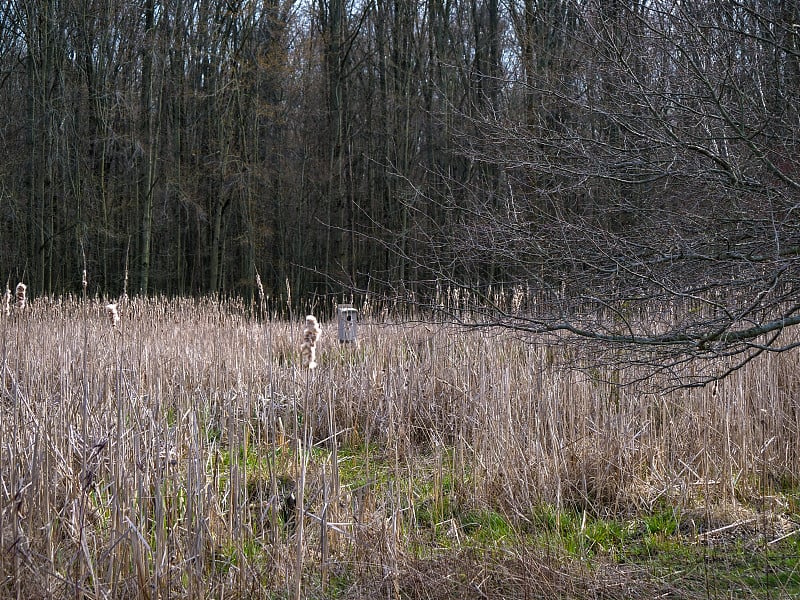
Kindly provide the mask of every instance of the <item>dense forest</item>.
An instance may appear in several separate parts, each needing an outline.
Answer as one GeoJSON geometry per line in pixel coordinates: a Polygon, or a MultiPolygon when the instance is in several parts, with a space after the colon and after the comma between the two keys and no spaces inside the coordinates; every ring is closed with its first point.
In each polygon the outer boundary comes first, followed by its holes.
{"type": "Polygon", "coordinates": [[[743,307],[784,304],[795,295],[800,239],[800,6],[793,0],[698,1],[646,0],[429,0],[420,3],[382,0],[45,0],[4,0],[0,12],[1,180],[0,262],[12,286],[23,278],[35,296],[79,290],[85,265],[93,294],[139,293],[252,295],[258,272],[269,294],[285,293],[287,280],[295,294],[391,289],[420,293],[431,286],[501,286],[628,298],[742,296],[743,307]]]}

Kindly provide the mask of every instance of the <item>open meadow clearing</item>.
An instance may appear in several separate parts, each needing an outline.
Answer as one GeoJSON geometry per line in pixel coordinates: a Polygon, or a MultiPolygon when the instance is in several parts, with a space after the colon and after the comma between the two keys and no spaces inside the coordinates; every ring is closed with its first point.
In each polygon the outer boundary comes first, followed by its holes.
{"type": "Polygon", "coordinates": [[[611,371],[567,369],[556,345],[546,347],[504,331],[419,322],[398,323],[384,315],[363,311],[356,344],[339,344],[333,310],[319,310],[322,335],[316,347],[317,369],[303,369],[300,360],[304,314],[282,319],[263,318],[237,301],[134,299],[119,307],[120,322],[113,326],[102,302],[41,298],[2,321],[0,598],[427,598],[790,598],[800,594],[800,376],[796,351],[763,355],[715,385],[656,394],[614,385],[611,371]]]}

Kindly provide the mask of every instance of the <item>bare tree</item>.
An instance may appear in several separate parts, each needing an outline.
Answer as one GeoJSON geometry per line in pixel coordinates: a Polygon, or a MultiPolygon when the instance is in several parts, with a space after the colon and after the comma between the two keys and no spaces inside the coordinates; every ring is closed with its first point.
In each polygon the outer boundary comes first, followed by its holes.
{"type": "Polygon", "coordinates": [[[457,204],[452,194],[430,194],[427,199],[450,214],[434,235],[429,222],[418,240],[425,254],[407,258],[426,267],[431,282],[464,290],[481,325],[500,325],[540,339],[579,340],[593,363],[610,362],[620,368],[634,367],[638,377],[661,371],[688,385],[703,384],[738,367],[762,353],[790,350],[798,344],[785,330],[800,323],[800,157],[796,135],[800,121],[797,108],[798,20],[797,6],[754,1],[723,4],[566,2],[559,10],[558,23],[544,22],[544,3],[526,3],[510,12],[518,40],[519,69],[508,91],[510,110],[462,114],[461,150],[469,160],[501,171],[500,198],[479,179],[449,181],[469,198],[457,204]],[[489,275],[484,265],[503,266],[489,275]],[[570,50],[554,57],[555,48],[570,50]]]}

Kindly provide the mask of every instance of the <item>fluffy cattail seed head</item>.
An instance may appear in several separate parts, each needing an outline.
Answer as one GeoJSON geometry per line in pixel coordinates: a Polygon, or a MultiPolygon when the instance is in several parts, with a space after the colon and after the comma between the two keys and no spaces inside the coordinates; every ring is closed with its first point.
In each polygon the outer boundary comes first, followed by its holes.
{"type": "Polygon", "coordinates": [[[12,294],[10,289],[7,285],[4,296],[3,309],[6,316],[10,316],[11,306],[11,300],[12,294]]]}
{"type": "Polygon", "coordinates": [[[316,356],[315,347],[304,341],[301,345],[301,353],[302,367],[310,369],[315,369],[317,365],[316,360],[316,356]]]}
{"type": "Polygon", "coordinates": [[[266,298],[264,289],[261,278],[260,279],[260,275],[256,270],[256,283],[259,296],[259,300],[261,308],[262,313],[264,312],[266,304],[266,298]]]}
{"type": "Polygon", "coordinates": [[[21,282],[16,285],[16,303],[17,309],[21,310],[25,309],[27,303],[26,292],[27,286],[21,282]]]}
{"type": "Polygon", "coordinates": [[[129,276],[127,262],[126,258],[126,263],[124,275],[123,293],[120,300],[123,306],[125,306],[127,302],[128,298],[127,292],[128,282],[129,276]]]}
{"type": "Polygon", "coordinates": [[[109,318],[112,327],[117,327],[119,323],[120,318],[118,312],[116,303],[110,303],[105,306],[106,312],[109,318]]]}
{"type": "Polygon", "coordinates": [[[306,325],[304,331],[304,338],[300,348],[303,368],[313,369],[317,367],[316,359],[316,345],[321,333],[321,329],[316,318],[312,315],[306,316],[306,325]]]}
{"type": "Polygon", "coordinates": [[[257,271],[256,274],[256,281],[257,287],[261,301],[264,301],[265,297],[264,289],[260,275],[257,271]]]}

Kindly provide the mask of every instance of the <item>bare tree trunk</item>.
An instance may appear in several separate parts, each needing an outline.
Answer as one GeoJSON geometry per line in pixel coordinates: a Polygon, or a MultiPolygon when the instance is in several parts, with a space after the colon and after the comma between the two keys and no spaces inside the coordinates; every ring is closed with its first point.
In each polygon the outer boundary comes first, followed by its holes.
{"type": "Polygon", "coordinates": [[[146,44],[142,54],[142,63],[141,134],[144,156],[139,194],[141,205],[141,243],[140,292],[147,295],[151,273],[151,265],[153,222],[153,207],[158,149],[158,124],[161,106],[161,86],[156,79],[156,62],[158,42],[155,18],[155,0],[146,0],[145,9],[145,34],[146,44]]]}
{"type": "Polygon", "coordinates": [[[63,93],[60,76],[62,50],[58,35],[58,19],[55,5],[49,2],[40,6],[25,2],[27,28],[26,35],[29,49],[28,62],[28,82],[30,86],[30,149],[32,176],[32,183],[30,187],[31,205],[39,209],[33,213],[33,224],[36,234],[31,256],[36,257],[34,272],[39,290],[45,294],[53,290],[52,278],[55,225],[54,214],[55,210],[54,191],[56,172],[57,108],[56,104],[58,95],[63,93]]]}

